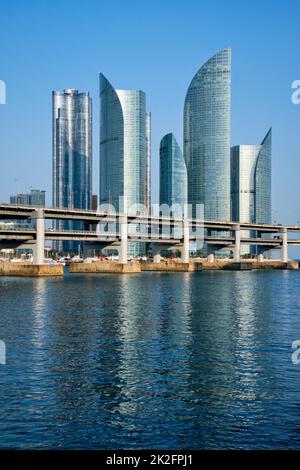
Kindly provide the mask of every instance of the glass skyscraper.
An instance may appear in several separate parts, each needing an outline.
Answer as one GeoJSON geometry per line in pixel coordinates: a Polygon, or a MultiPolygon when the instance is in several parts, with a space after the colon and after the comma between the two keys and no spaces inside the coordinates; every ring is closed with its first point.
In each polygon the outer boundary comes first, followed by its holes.
{"type": "Polygon", "coordinates": [[[255,223],[271,223],[271,168],[272,146],[272,129],[270,129],[261,144],[261,148],[257,160],[255,171],[255,223]]]}
{"type": "Polygon", "coordinates": [[[182,152],[173,134],[169,133],[163,137],[160,143],[160,205],[165,204],[171,207],[172,205],[176,204],[180,205],[183,212],[183,207],[187,202],[187,172],[185,163],[182,152]]]}
{"type": "MultiPolygon", "coordinates": [[[[32,189],[29,193],[20,193],[16,195],[10,196],[10,204],[21,205],[39,207],[45,207],[45,196],[46,192],[43,190],[36,190],[32,189]]],[[[8,222],[12,227],[17,228],[35,228],[35,219],[23,219],[25,220],[13,221],[8,222]]],[[[0,225],[5,226],[5,223],[0,225]]]]}
{"type": "MultiPolygon", "coordinates": [[[[53,206],[57,207],[87,209],[91,209],[92,191],[92,104],[89,93],[81,93],[75,89],[66,89],[62,92],[52,92],[53,104],[53,206]]],[[[55,224],[56,228],[67,230],[83,229],[81,222],[71,221],[57,221],[55,224]]],[[[65,243],[57,242],[55,248],[60,251],[77,251],[78,247],[78,242],[66,241],[65,243]]]]}
{"type": "Polygon", "coordinates": [[[47,193],[43,190],[30,190],[30,192],[28,193],[19,194],[12,196],[10,196],[10,202],[11,204],[24,205],[41,207],[45,207],[45,193],[47,193]]]}
{"type": "MultiPolygon", "coordinates": [[[[272,132],[271,128],[260,145],[240,145],[232,147],[231,152],[231,194],[232,220],[241,222],[260,223],[271,223],[271,164],[272,142],[272,132]]],[[[253,252],[248,245],[241,246],[241,254],[253,252]]],[[[243,236],[250,236],[251,233],[244,231],[243,236]]]]}
{"type": "Polygon", "coordinates": [[[188,178],[188,203],[193,205],[195,215],[195,204],[204,204],[204,218],[212,220],[230,220],[230,118],[231,96],[231,49],[224,49],[206,62],[195,75],[187,91],[184,108],[184,157],[186,162],[188,178]]]}
{"type": "MultiPolygon", "coordinates": [[[[145,206],[144,212],[148,212],[150,203],[150,116],[146,111],[146,96],[144,92],[139,90],[115,90],[104,75],[100,74],[100,204],[111,204],[117,212],[123,208],[118,205],[122,196],[126,201],[128,210],[134,205],[140,204],[145,206]]],[[[128,250],[129,256],[137,256],[143,249],[142,244],[131,243],[128,250]]]]}
{"type": "Polygon", "coordinates": [[[146,174],[146,184],[145,201],[145,205],[147,208],[149,214],[151,211],[151,113],[147,111],[146,116],[146,153],[147,157],[146,174]]]}

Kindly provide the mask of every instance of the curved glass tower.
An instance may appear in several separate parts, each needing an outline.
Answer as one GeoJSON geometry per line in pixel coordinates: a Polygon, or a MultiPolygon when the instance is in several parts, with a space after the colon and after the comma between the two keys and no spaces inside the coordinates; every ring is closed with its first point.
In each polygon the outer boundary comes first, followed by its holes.
{"type": "Polygon", "coordinates": [[[186,165],[180,148],[173,134],[169,133],[163,137],[160,143],[160,205],[165,204],[171,207],[173,204],[179,204],[182,208],[187,202],[187,174],[186,165]]]}
{"type": "MultiPolygon", "coordinates": [[[[150,115],[146,113],[146,96],[144,92],[139,90],[115,90],[104,75],[100,74],[100,204],[112,204],[117,212],[122,209],[119,205],[119,198],[124,196],[129,210],[132,205],[140,204],[145,206],[145,212],[149,211],[150,187],[150,115]]],[[[140,253],[141,244],[129,244],[130,257],[140,253]]]]}
{"type": "Polygon", "coordinates": [[[100,204],[112,204],[118,212],[119,208],[119,197],[124,195],[124,121],[122,107],[118,96],[115,90],[104,76],[100,73],[100,193],[100,204]]]}
{"type": "Polygon", "coordinates": [[[128,208],[134,204],[144,204],[148,199],[150,175],[149,163],[150,147],[150,116],[146,116],[146,97],[144,92],[132,90],[115,90],[106,78],[100,73],[100,203],[109,203],[114,205],[115,209],[119,211],[119,196],[126,196],[128,208]]]}
{"type": "Polygon", "coordinates": [[[146,175],[146,184],[145,201],[145,205],[147,208],[149,214],[151,211],[151,113],[147,111],[146,116],[146,152],[147,156],[146,175]]]}
{"type": "MultiPolygon", "coordinates": [[[[53,207],[57,207],[87,209],[91,209],[92,193],[92,104],[89,93],[81,93],[74,89],[66,89],[62,92],[52,92],[53,108],[53,207]]],[[[58,228],[69,230],[74,230],[83,228],[81,222],[69,221],[59,221],[55,223],[58,228]]],[[[77,251],[78,247],[78,242],[65,241],[67,242],[57,242],[56,249],[66,251],[77,251]]]]}
{"type": "Polygon", "coordinates": [[[195,75],[187,91],[184,108],[184,157],[186,162],[188,178],[188,203],[193,205],[194,214],[196,204],[204,204],[204,213],[205,219],[216,220],[230,220],[230,113],[231,91],[231,49],[224,49],[206,62],[195,75]]]}
{"type": "Polygon", "coordinates": [[[271,223],[271,166],[272,144],[272,129],[270,129],[262,142],[260,151],[257,160],[255,171],[255,222],[260,223],[271,223]]]}
{"type": "MultiPolygon", "coordinates": [[[[232,220],[241,222],[260,223],[271,223],[271,172],[272,132],[270,128],[261,145],[240,145],[232,147],[231,152],[231,190],[232,220]]],[[[256,251],[244,244],[241,248],[241,253],[253,253],[256,251]]],[[[252,233],[244,231],[243,236],[250,236],[252,233]]]]}

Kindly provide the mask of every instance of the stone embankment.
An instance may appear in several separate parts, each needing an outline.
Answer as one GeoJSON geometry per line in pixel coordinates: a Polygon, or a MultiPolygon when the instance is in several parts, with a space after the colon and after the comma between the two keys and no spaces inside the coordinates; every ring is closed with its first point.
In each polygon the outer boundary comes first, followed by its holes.
{"type": "Polygon", "coordinates": [[[32,277],[63,276],[64,272],[64,266],[59,264],[49,265],[51,264],[36,265],[28,263],[15,263],[5,262],[0,264],[0,276],[13,276],[32,277]]]}

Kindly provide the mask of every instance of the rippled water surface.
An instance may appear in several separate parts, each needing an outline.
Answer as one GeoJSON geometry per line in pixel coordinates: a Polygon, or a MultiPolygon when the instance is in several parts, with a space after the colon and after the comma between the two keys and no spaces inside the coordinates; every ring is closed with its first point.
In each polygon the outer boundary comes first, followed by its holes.
{"type": "Polygon", "coordinates": [[[0,338],[7,343],[7,365],[0,365],[0,448],[44,449],[53,448],[107,449],[126,448],[216,449],[231,448],[300,448],[300,367],[291,363],[291,342],[300,338],[300,272],[294,271],[247,272],[157,273],[144,273],[137,275],[66,275],[64,279],[0,278],[0,338]]]}

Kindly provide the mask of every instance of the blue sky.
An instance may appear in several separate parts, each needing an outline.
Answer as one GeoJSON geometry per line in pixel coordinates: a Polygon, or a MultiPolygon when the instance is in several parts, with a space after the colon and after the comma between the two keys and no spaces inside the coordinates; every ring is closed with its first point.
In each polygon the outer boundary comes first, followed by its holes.
{"type": "Polygon", "coordinates": [[[98,137],[99,119],[98,74],[102,71],[116,88],[142,89],[147,95],[147,107],[152,113],[152,161],[153,199],[157,201],[158,187],[158,151],[160,138],[171,130],[182,144],[182,119],[185,94],[193,75],[210,56],[229,45],[232,49],[232,144],[259,144],[271,125],[273,129],[273,218],[283,223],[294,223],[300,219],[299,195],[300,179],[300,107],[291,103],[291,83],[300,77],[299,33],[300,1],[199,1],[194,0],[134,1],[55,0],[39,1],[2,0],[0,4],[0,78],[7,84],[7,105],[0,105],[0,147],[1,169],[0,201],[7,202],[10,194],[26,191],[31,187],[47,190],[47,201],[51,202],[51,91],[72,87],[90,91],[93,100],[94,134],[94,192],[98,192],[98,137]]]}

